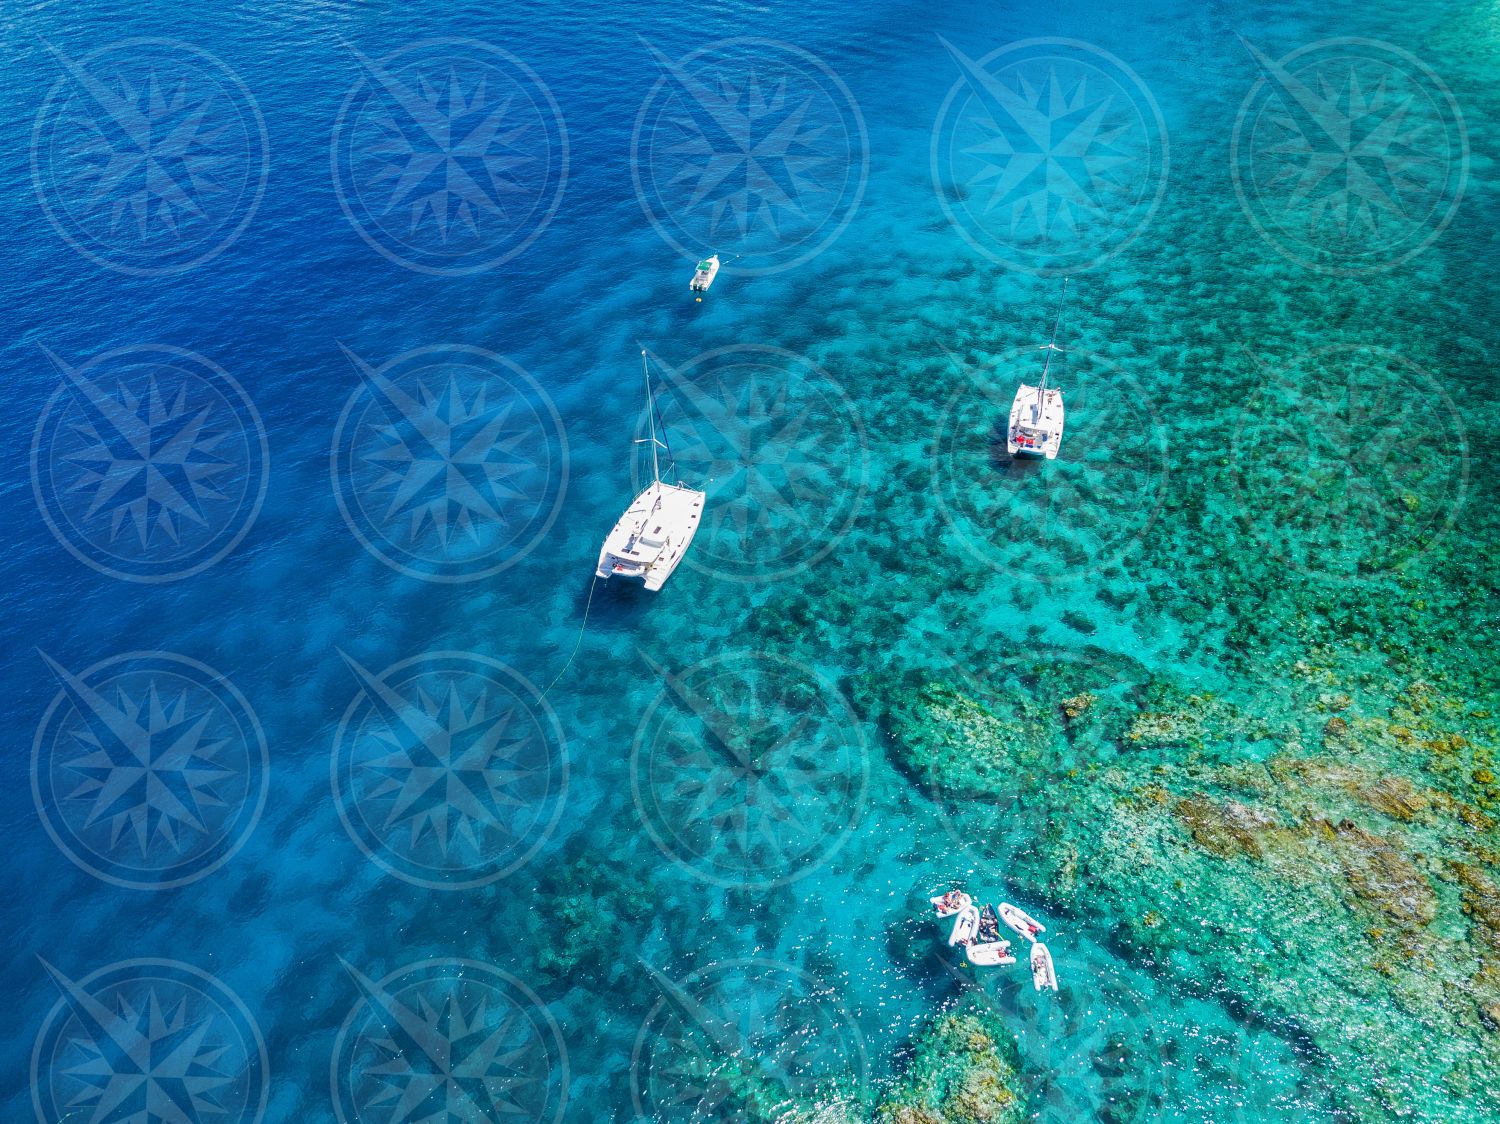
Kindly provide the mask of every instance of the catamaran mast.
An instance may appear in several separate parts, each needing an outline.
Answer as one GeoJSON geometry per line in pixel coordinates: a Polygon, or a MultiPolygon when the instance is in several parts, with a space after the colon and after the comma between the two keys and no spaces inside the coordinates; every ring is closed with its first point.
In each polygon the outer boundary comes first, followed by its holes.
{"type": "Polygon", "coordinates": [[[1059,307],[1054,323],[1051,338],[1046,346],[1048,354],[1044,364],[1044,369],[1037,396],[1037,404],[1039,409],[1041,408],[1046,387],[1052,354],[1056,351],[1055,340],[1063,313],[1068,280],[1065,276],[1061,295],[1059,307]]]}
{"type": "Polygon", "coordinates": [[[643,364],[643,372],[648,400],[648,412],[650,420],[650,439],[653,467],[653,481],[659,484],[661,481],[659,469],[658,444],[656,433],[656,413],[654,405],[654,398],[650,382],[647,353],[644,347],[641,352],[643,364]]]}

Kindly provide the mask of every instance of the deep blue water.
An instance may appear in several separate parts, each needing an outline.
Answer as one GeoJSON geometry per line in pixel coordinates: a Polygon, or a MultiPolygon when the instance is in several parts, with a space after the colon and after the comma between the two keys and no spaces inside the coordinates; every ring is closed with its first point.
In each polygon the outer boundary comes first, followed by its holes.
{"type": "MultiPolygon", "coordinates": [[[[1494,434],[1472,411],[1489,401],[1475,356],[1494,355],[1481,292],[1455,296],[1452,283],[1494,252],[1493,102],[1480,81],[1495,58],[1476,4],[1261,5],[1172,3],[677,5],[410,3],[137,4],[13,4],[4,12],[0,183],[5,254],[0,518],[10,533],[0,583],[8,632],[3,986],[9,1010],[0,1045],[4,1118],[29,1119],[34,1088],[96,1089],[85,1047],[52,1036],[69,982],[127,960],[191,964],[237,995],[265,1040],[265,1120],[420,1119],[379,1094],[380,1033],[366,1025],[381,978],[432,958],[489,981],[537,1026],[502,1087],[534,1118],[599,1119],[684,1118],[667,1061],[641,1079],[660,995],[639,960],[683,982],[737,962],[723,993],[742,1005],[807,990],[848,1015],[873,1089],[916,1019],[949,993],[942,975],[912,969],[897,943],[914,893],[981,869],[885,758],[857,686],[872,648],[900,648],[942,661],[1028,629],[1068,647],[1048,606],[1018,593],[1027,563],[980,537],[991,585],[944,588],[937,543],[972,561],[936,506],[908,514],[888,497],[930,488],[935,412],[959,389],[941,352],[999,354],[1045,337],[1063,270],[1074,270],[1082,345],[1126,370],[1072,369],[1103,405],[1128,376],[1182,418],[1173,456],[1193,459],[1194,425],[1245,398],[1206,371],[1131,364],[1178,343],[1225,355],[1259,330],[1272,357],[1315,335],[1318,293],[1365,286],[1328,330],[1438,363],[1433,321],[1458,324],[1449,392],[1469,418],[1475,463],[1494,434]],[[1258,69],[1239,36],[1278,56],[1333,35],[1394,41],[1440,71],[1466,113],[1469,184],[1457,219],[1409,261],[1364,283],[1296,269],[1255,234],[1229,182],[1228,137],[1258,69]],[[1054,247],[1018,240],[1010,267],[959,235],[933,187],[933,132],[961,72],[947,44],[971,59],[1038,36],[1084,41],[1129,66],[1121,152],[1142,172],[1054,247]],[[232,806],[199,809],[221,834],[199,860],[156,833],[133,852],[128,801],[80,830],[119,865],[71,861],[45,821],[59,801],[80,823],[100,772],[76,763],[46,789],[60,679],[129,652],[172,652],[231,681],[264,734],[265,769],[248,718],[199,782],[232,806]],[[188,515],[142,527],[151,549],[105,553],[84,423],[47,351],[74,368],[148,344],[206,357],[245,394],[180,355],[161,385],[189,370],[241,421],[252,401],[269,460],[251,430],[205,452],[208,519],[248,528],[221,551],[188,515]],[[430,214],[391,207],[367,241],[342,206],[352,182],[379,208],[391,135],[361,56],[447,79],[422,51],[456,50],[460,97],[475,98],[473,66],[500,66],[467,124],[511,94],[532,97],[516,163],[471,190],[517,204],[453,254],[465,275],[411,269],[371,245],[406,226],[419,265],[449,268],[430,214]],[[661,62],[743,35],[796,47],[716,46],[730,62],[769,48],[823,84],[802,170],[771,169],[758,197],[791,199],[705,233],[702,207],[684,230],[654,224],[639,200],[672,211],[694,139],[661,134],[641,182],[631,169],[641,130],[672,128],[661,62]],[[411,820],[362,678],[444,650],[520,706],[518,776],[489,777],[486,829],[468,839],[462,800],[411,820]],[[784,765],[816,780],[785,797],[808,836],[777,866],[731,814],[691,830],[683,817],[714,798],[688,764],[654,788],[652,752],[684,753],[663,712],[662,669],[711,701],[738,659],[769,683],[753,714],[845,757],[784,765]],[[145,250],[132,213],[101,202],[99,143],[121,143],[66,65],[138,78],[137,103],[181,126],[169,82],[153,94],[144,57],[224,78],[184,43],[219,60],[242,84],[213,87],[199,202],[145,250]],[[631,444],[643,422],[637,340],[671,366],[662,408],[682,471],[709,486],[711,519],[687,563],[659,596],[589,583],[598,543],[640,479],[631,444]],[[386,372],[458,396],[438,413],[500,467],[465,479],[527,513],[519,526],[455,523],[444,547],[429,513],[396,517],[402,446],[350,352],[374,371],[427,347],[386,372]],[[627,946],[562,973],[545,967],[566,926],[550,903],[562,878],[599,893],[627,879],[646,902],[627,946]],[[1149,293],[1163,274],[1199,281],[1230,309],[1223,275],[1247,260],[1286,286],[1273,316],[1191,326],[1151,318],[1149,293]],[[739,253],[701,305],[685,291],[693,257],[739,253]],[[777,468],[788,416],[815,430],[811,468],[777,468]],[[351,523],[422,541],[412,556],[367,547],[351,523]],[[514,397],[515,444],[483,429],[503,396],[514,397]],[[721,436],[739,425],[766,467],[756,476],[721,436]],[[56,473],[61,500],[34,495],[34,447],[56,473]],[[49,528],[47,510],[70,511],[96,538],[49,528]],[[399,858],[379,848],[396,821],[414,826],[399,858]],[[719,426],[693,413],[693,392],[722,403],[719,426]],[[551,93],[553,107],[502,57],[522,60],[551,93]],[[954,635],[944,598],[960,600],[971,636],[954,635]],[[853,600],[869,636],[840,637],[853,600]],[[1220,233],[1174,244],[1193,217],[1220,233]],[[753,481],[779,485],[777,509],[753,481]]],[[[1054,948],[1071,989],[1054,1008],[1014,985],[1001,995],[1065,1119],[1104,1119],[1116,1085],[1151,1088],[1161,1119],[1312,1119],[1335,1094],[1291,1045],[1109,950],[1106,924],[1081,923],[1054,948]],[[1096,1019],[1152,1029],[1120,1075],[1097,1065],[1096,1019]],[[1241,1108],[1247,1055],[1270,1094],[1250,1116],[1241,1108]],[[1208,1041],[1218,1068],[1181,1060],[1208,1041]]],[[[1117,583],[1110,614],[1087,583],[1094,562],[1129,548],[1165,479],[1160,448],[1120,452],[1093,498],[1117,487],[1071,553],[1048,554],[1100,649],[1222,680],[1223,621],[1153,614],[1117,583]]],[[[227,1069],[183,1119],[231,1119],[260,1096],[258,1062],[227,1069]]],[[[1453,193],[1457,149],[1413,164],[1405,189],[1439,212],[1453,193]]],[[[152,718],[152,663],[143,656],[115,688],[152,718]]],[[[146,388],[136,351],[93,370],[100,386],[146,388]]],[[[1109,434],[1081,409],[1075,441],[1109,434]]],[[[461,725],[491,729],[466,696],[461,725]]],[[[439,689],[425,718],[454,719],[439,689]]]]}

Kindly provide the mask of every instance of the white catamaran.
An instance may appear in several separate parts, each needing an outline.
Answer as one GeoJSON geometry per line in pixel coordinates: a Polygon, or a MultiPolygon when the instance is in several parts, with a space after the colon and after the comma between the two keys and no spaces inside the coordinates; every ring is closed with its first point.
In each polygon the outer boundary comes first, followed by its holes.
{"type": "MultiPolygon", "coordinates": [[[[1065,415],[1061,389],[1047,387],[1052,354],[1060,350],[1055,342],[1063,310],[1060,304],[1050,342],[1042,348],[1048,352],[1039,386],[1022,384],[1015,395],[1010,416],[1008,435],[1008,451],[1012,457],[1044,457],[1049,460],[1056,459],[1063,434],[1065,415]]],[[[1065,277],[1062,295],[1065,300],[1067,281],[1065,277]]]]}
{"type": "Polygon", "coordinates": [[[701,521],[706,494],[678,483],[668,484],[662,480],[659,464],[659,449],[671,449],[657,436],[657,416],[646,351],[641,350],[651,430],[648,440],[651,446],[653,481],[638,495],[605,540],[598,560],[597,577],[605,579],[615,576],[641,579],[647,590],[659,591],[684,557],[701,521]]]}

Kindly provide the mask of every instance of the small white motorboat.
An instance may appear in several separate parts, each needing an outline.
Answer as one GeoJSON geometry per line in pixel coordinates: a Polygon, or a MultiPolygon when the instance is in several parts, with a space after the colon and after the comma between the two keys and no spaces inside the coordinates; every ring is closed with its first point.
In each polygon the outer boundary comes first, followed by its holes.
{"type": "MultiPolygon", "coordinates": [[[[693,276],[690,282],[690,291],[700,294],[708,291],[720,270],[721,262],[717,254],[698,262],[693,276]]],[[[697,299],[701,301],[701,295],[697,299]]]]}
{"type": "Polygon", "coordinates": [[[1031,948],[1030,963],[1035,989],[1039,991],[1046,989],[1057,991],[1058,985],[1051,953],[1043,943],[1034,943],[1031,948]]]}
{"type": "Polygon", "coordinates": [[[706,494],[679,483],[667,484],[661,477],[658,450],[669,448],[657,438],[655,408],[645,350],[642,354],[650,419],[653,482],[638,495],[607,536],[600,553],[595,576],[606,580],[613,576],[640,579],[648,591],[659,591],[683,559],[701,521],[706,494]]]}
{"type": "Polygon", "coordinates": [[[1045,932],[1045,927],[1017,907],[1009,903],[1001,902],[998,907],[998,912],[1001,919],[1019,935],[1024,937],[1028,940],[1035,942],[1037,934],[1045,932]]]}
{"type": "Polygon", "coordinates": [[[951,891],[945,894],[931,897],[929,902],[934,906],[937,918],[945,918],[953,915],[969,907],[972,903],[972,898],[968,894],[961,891],[951,891]]]}
{"type": "MultiPolygon", "coordinates": [[[[1060,350],[1055,342],[1062,313],[1060,305],[1050,342],[1042,348],[1048,352],[1039,385],[1021,384],[1014,398],[1009,420],[1007,446],[1011,457],[1044,457],[1049,460],[1055,459],[1059,451],[1064,429],[1065,417],[1062,390],[1047,386],[1052,353],[1060,350]]],[[[1065,277],[1062,294],[1065,298],[1067,281],[1065,277]]]]}
{"type": "Polygon", "coordinates": [[[948,942],[950,946],[967,945],[973,943],[976,937],[980,918],[980,910],[971,904],[959,912],[948,942]]]}
{"type": "Polygon", "coordinates": [[[996,966],[1016,963],[1016,957],[1010,954],[1010,941],[999,941],[968,945],[965,949],[967,960],[978,966],[996,966]]]}

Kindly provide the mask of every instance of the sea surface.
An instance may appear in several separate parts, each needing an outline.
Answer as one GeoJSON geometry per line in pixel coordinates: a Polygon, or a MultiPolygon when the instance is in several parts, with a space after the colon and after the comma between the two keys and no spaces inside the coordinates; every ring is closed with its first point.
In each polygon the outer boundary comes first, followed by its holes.
{"type": "MultiPolygon", "coordinates": [[[[932,792],[891,752],[893,692],[979,673],[1030,685],[1033,662],[1089,670],[1101,692],[1158,676],[1277,721],[1298,697],[1283,686],[1297,659],[1429,680],[1478,707],[1495,702],[1500,321],[1500,11],[1491,2],[1171,2],[674,4],[107,1],[7,4],[0,16],[3,369],[0,590],[7,636],[0,1116],[9,1121],[747,1120],[735,1083],[769,1073],[796,1100],[872,1112],[923,1020],[965,993],[983,994],[1014,1030],[1030,1119],[1079,1122],[1364,1120],[1362,1080],[1204,961],[1143,955],[1089,894],[1011,880],[1032,824],[932,792]],[[708,499],[688,558],[660,593],[592,578],[599,542],[650,472],[641,351],[656,387],[667,464],[708,499]],[[955,883],[1045,919],[1062,989],[1037,994],[1023,964],[975,972],[952,954],[925,901],[955,883]],[[1012,463],[1003,436],[1014,387],[1037,380],[1055,320],[1068,429],[1056,462],[1012,463]],[[716,250],[727,264],[700,303],[687,289],[695,260],[716,250]]],[[[1500,1121],[1494,1089],[1405,1089],[1414,1120],[1500,1121]]]]}

